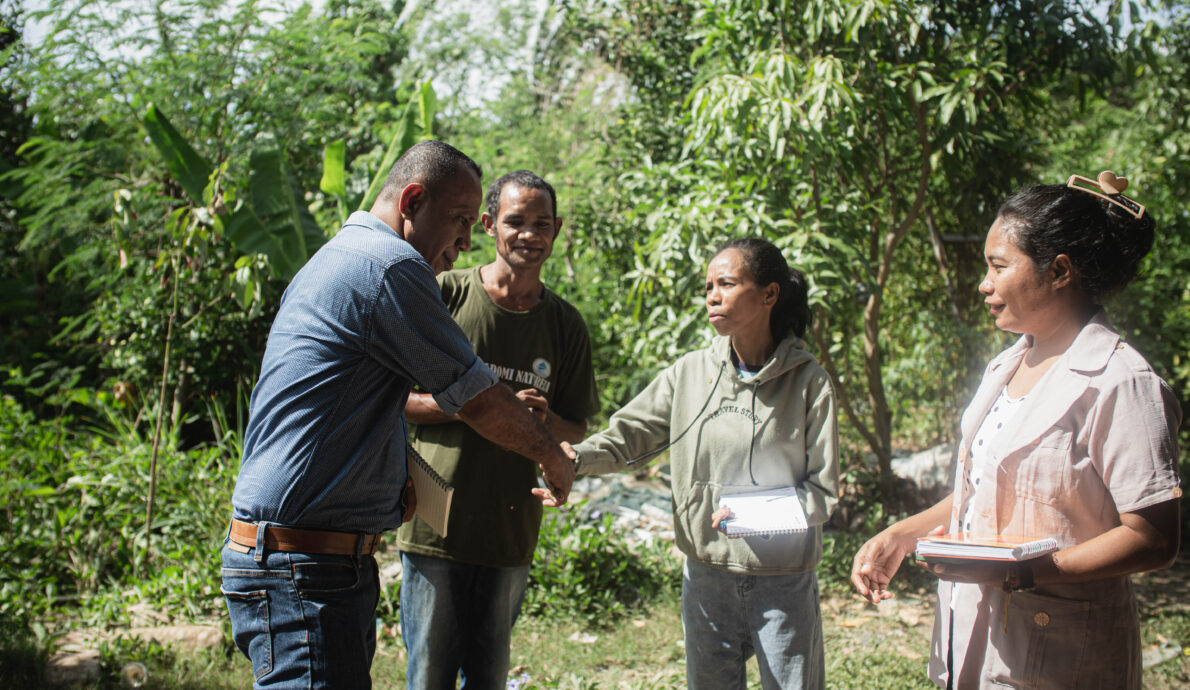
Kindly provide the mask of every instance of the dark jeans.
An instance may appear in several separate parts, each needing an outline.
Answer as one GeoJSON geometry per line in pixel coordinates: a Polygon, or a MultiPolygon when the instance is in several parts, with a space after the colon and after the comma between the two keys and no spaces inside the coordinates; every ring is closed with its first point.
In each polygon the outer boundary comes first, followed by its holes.
{"type": "Polygon", "coordinates": [[[222,551],[222,590],[228,604],[236,646],[252,661],[255,688],[371,688],[370,669],[376,645],[375,611],[379,592],[378,572],[374,557],[266,552],[258,563],[255,548],[241,554],[225,546],[222,551]]]}

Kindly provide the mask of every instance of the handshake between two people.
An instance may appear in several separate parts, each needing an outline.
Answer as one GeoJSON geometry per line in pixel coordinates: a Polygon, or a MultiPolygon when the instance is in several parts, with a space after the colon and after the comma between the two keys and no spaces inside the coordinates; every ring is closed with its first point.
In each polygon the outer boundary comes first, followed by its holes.
{"type": "MultiPolygon", "coordinates": [[[[576,475],[576,462],[577,454],[565,439],[557,443],[563,455],[560,459],[555,456],[551,464],[541,463],[542,475],[546,488],[533,488],[532,493],[543,501],[544,506],[559,507],[566,503],[576,475]]],[[[516,398],[523,403],[529,412],[539,420],[552,437],[563,436],[564,420],[550,409],[548,401],[542,393],[532,387],[515,391],[516,398]]]]}
{"type": "Polygon", "coordinates": [[[531,490],[548,507],[559,507],[566,503],[576,475],[576,454],[567,441],[572,440],[576,442],[585,434],[587,424],[564,419],[550,409],[548,401],[539,391],[529,388],[515,392],[507,386],[498,384],[491,386],[468,401],[458,412],[456,418],[471,426],[476,432],[495,444],[519,454],[537,463],[541,468],[545,487],[531,490]]]}
{"type": "MultiPolygon", "coordinates": [[[[454,415],[445,415],[428,395],[416,394],[419,403],[415,423],[442,423],[452,421],[462,421],[493,443],[535,461],[541,468],[545,487],[530,489],[548,507],[559,507],[566,503],[576,475],[576,453],[567,441],[558,441],[558,435],[580,438],[585,431],[585,422],[579,427],[550,411],[546,398],[533,388],[515,392],[504,385],[493,385],[469,401],[454,415]]],[[[410,478],[404,489],[405,521],[411,519],[416,510],[417,500],[416,491],[410,478]]]]}

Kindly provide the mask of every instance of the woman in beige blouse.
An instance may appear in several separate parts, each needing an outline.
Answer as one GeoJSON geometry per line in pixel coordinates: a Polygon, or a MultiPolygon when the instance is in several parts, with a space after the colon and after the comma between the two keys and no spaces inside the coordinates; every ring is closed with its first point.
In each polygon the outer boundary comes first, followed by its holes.
{"type": "Polygon", "coordinates": [[[1176,437],[1181,411],[1175,396],[1136,350],[1120,340],[1100,306],[1105,296],[1129,283],[1152,244],[1155,224],[1143,207],[1121,193],[1128,182],[1106,171],[1096,180],[1072,176],[1066,185],[1040,185],[1018,193],[1003,204],[984,244],[987,273],[979,288],[998,328],[1024,336],[990,363],[961,423],[962,437],[953,493],[933,507],[891,526],[867,542],[855,556],[851,578],[859,594],[875,604],[892,596],[887,586],[905,557],[913,552],[917,538],[942,531],[1057,538],[1058,552],[1013,566],[998,563],[926,566],[940,578],[929,675],[940,687],[1139,688],[1141,672],[1138,614],[1128,574],[1169,566],[1180,543],[1176,437]]]}

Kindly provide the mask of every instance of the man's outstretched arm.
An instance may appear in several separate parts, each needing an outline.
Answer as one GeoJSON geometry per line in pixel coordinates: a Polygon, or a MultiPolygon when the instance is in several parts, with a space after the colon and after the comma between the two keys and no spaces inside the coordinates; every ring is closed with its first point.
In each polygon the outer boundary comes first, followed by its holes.
{"type": "Polygon", "coordinates": [[[498,384],[490,387],[467,402],[458,412],[458,417],[491,442],[529,458],[541,466],[548,491],[537,489],[533,491],[549,506],[559,506],[565,504],[575,477],[575,467],[572,457],[565,453],[557,440],[546,427],[508,387],[498,384]]]}

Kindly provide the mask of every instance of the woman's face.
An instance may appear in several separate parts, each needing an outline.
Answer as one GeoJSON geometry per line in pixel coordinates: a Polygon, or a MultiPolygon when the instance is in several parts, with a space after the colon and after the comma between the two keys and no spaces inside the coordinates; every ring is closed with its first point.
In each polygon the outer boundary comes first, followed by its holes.
{"type": "Polygon", "coordinates": [[[736,249],[727,249],[714,257],[708,266],[706,282],[706,306],[710,322],[718,334],[747,338],[761,338],[770,337],[769,316],[776,299],[778,287],[775,283],[762,287],[756,283],[746,267],[742,253],[736,249]]]}
{"type": "Polygon", "coordinates": [[[1030,257],[1017,247],[1005,229],[1003,220],[998,217],[989,230],[985,245],[985,258],[988,269],[984,279],[978,287],[999,329],[1015,333],[1034,335],[1043,334],[1061,320],[1057,312],[1063,308],[1064,302],[1055,298],[1056,291],[1048,272],[1040,269],[1030,257]]]}

